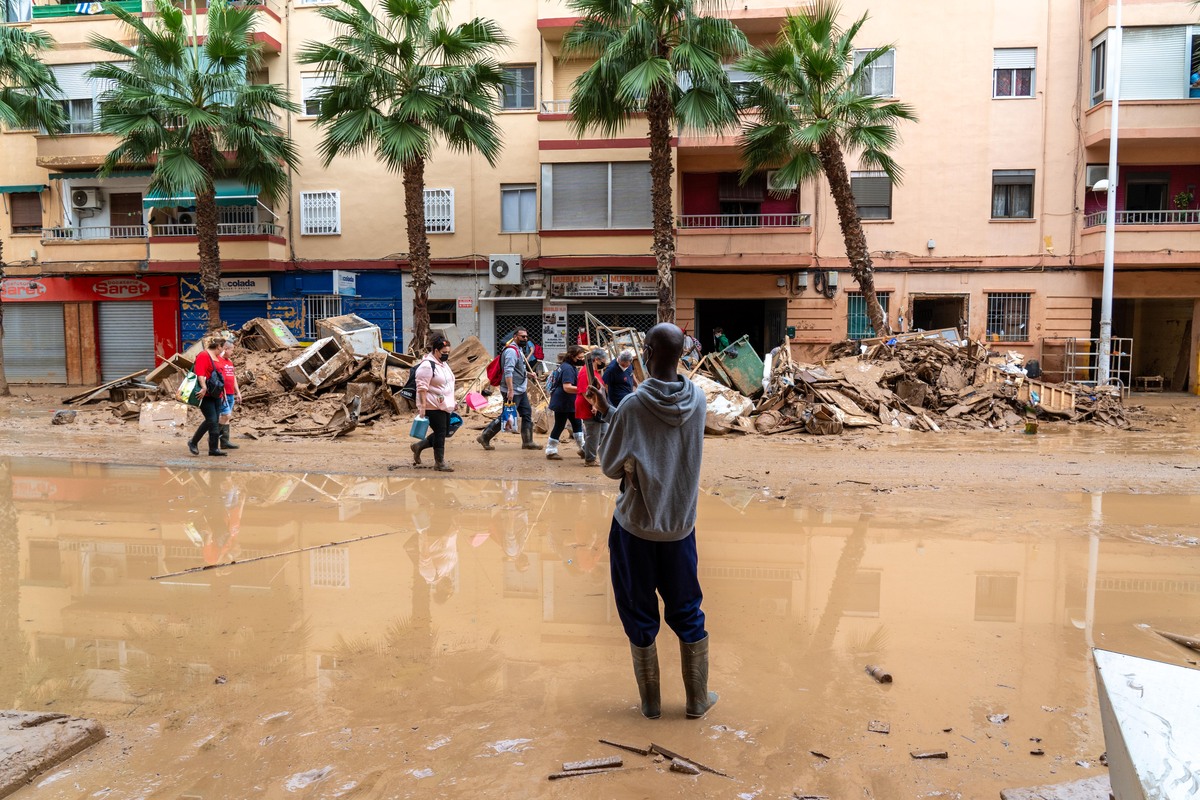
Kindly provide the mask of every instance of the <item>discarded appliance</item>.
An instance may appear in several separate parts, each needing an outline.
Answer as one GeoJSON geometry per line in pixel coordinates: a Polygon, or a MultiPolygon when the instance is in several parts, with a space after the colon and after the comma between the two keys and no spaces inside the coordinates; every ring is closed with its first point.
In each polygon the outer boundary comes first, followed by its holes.
{"type": "Polygon", "coordinates": [[[317,320],[316,325],[318,336],[336,338],[344,349],[356,357],[367,356],[384,349],[380,327],[354,314],[350,314],[317,320]]]}
{"type": "Polygon", "coordinates": [[[353,359],[333,337],[327,337],[316,341],[300,355],[285,366],[284,373],[296,387],[315,390],[334,376],[344,367],[350,364],[353,359]]]}

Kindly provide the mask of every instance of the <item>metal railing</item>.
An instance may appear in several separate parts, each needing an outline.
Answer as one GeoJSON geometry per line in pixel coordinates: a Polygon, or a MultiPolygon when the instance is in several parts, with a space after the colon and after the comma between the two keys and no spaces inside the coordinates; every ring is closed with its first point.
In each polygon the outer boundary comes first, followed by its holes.
{"type": "Polygon", "coordinates": [[[42,241],[47,243],[69,241],[82,241],[132,239],[147,238],[147,227],[143,225],[123,225],[119,226],[85,227],[58,227],[42,228],[42,241]]]}
{"type": "MultiPolygon", "coordinates": [[[[218,236],[267,235],[282,236],[282,227],[271,223],[257,222],[240,222],[236,223],[218,223],[218,236]]],[[[192,237],[197,235],[197,226],[193,224],[159,224],[152,227],[152,235],[156,237],[192,237]]]]}
{"type": "Polygon", "coordinates": [[[563,114],[569,111],[570,100],[543,100],[540,104],[542,113],[546,113],[563,114]]]}
{"type": "Polygon", "coordinates": [[[782,227],[802,227],[810,225],[810,215],[806,213],[787,213],[783,214],[720,214],[698,215],[682,215],[677,218],[677,227],[683,229],[708,228],[759,228],[782,227]]]}
{"type": "MultiPolygon", "coordinates": [[[[1185,210],[1116,211],[1115,224],[1120,225],[1157,225],[1180,224],[1200,224],[1200,209],[1189,209],[1185,210]]],[[[1100,211],[1085,215],[1085,227],[1105,226],[1107,220],[1107,211],[1100,211]]]]}

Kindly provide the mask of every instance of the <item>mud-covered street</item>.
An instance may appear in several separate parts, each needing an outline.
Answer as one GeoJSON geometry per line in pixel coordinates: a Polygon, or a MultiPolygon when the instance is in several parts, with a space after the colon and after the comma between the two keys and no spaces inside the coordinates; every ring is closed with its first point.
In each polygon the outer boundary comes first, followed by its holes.
{"type": "Polygon", "coordinates": [[[74,426],[50,427],[52,397],[5,400],[0,412],[2,558],[1,620],[29,645],[0,670],[0,706],[61,711],[102,720],[110,737],[15,795],[19,798],[430,797],[997,797],[1001,788],[1054,783],[1104,773],[1092,645],[1186,666],[1190,654],[1143,628],[1200,631],[1200,403],[1181,395],[1138,397],[1133,431],[1043,424],[1040,432],[871,433],[832,437],[727,437],[707,439],[698,534],[712,657],[710,685],[722,698],[704,720],[684,720],[675,637],[662,630],[664,717],[643,720],[608,577],[606,540],[615,486],[571,455],[559,463],[519,449],[513,435],[485,454],[465,428],[447,449],[457,473],[444,477],[410,467],[405,426],[377,426],[336,441],[236,440],[244,446],[226,460],[188,456],[182,435],[150,433],[82,413],[74,426]],[[676,775],[663,763],[601,745],[600,738],[647,747],[652,741],[730,775],[676,775]],[[548,782],[564,761],[622,754],[628,772],[548,782]],[[881,664],[896,680],[879,685],[863,670],[881,664]],[[947,759],[917,760],[909,752],[946,750],[947,759]]]}

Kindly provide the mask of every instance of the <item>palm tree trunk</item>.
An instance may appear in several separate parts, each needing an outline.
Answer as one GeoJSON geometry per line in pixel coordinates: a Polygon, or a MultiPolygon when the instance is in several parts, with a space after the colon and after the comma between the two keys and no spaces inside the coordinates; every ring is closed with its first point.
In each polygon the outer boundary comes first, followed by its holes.
{"type": "Polygon", "coordinates": [[[864,296],[868,316],[877,336],[883,336],[891,333],[877,296],[875,288],[873,266],[862,225],[858,212],[843,154],[837,140],[828,136],[818,146],[818,157],[829,184],[838,213],[839,221],[852,274],[859,285],[864,296]]]}
{"type": "Polygon", "coordinates": [[[414,158],[403,165],[402,172],[405,195],[405,210],[411,279],[409,285],[414,290],[412,327],[413,337],[408,349],[418,353],[423,352],[428,342],[430,325],[428,307],[428,292],[433,283],[430,271],[430,249],[426,228],[424,196],[424,159],[414,158]]]}
{"type": "Polygon", "coordinates": [[[219,215],[215,198],[215,186],[213,176],[214,165],[211,135],[203,131],[192,138],[192,154],[207,176],[206,184],[196,192],[196,229],[198,244],[200,279],[206,302],[208,317],[208,331],[215,331],[222,327],[219,304],[221,270],[218,235],[219,215]]]}
{"type": "Polygon", "coordinates": [[[0,460],[0,653],[4,653],[5,667],[0,672],[0,707],[11,707],[21,686],[28,649],[26,640],[20,626],[19,542],[16,510],[13,501],[11,460],[5,458],[0,460]]]}
{"type": "Polygon", "coordinates": [[[658,300],[658,321],[674,323],[676,316],[675,296],[672,272],[675,254],[672,200],[672,185],[673,168],[670,143],[672,111],[670,98],[665,90],[655,90],[647,101],[647,114],[649,125],[653,240],[652,251],[656,259],[658,300]]]}
{"type": "MultiPolygon", "coordinates": [[[[0,297],[0,397],[6,397],[12,395],[6,377],[4,366],[3,339],[4,328],[3,321],[3,301],[0,297]]],[[[2,286],[4,281],[6,265],[3,258],[3,242],[0,242],[0,286],[2,286]]]]}

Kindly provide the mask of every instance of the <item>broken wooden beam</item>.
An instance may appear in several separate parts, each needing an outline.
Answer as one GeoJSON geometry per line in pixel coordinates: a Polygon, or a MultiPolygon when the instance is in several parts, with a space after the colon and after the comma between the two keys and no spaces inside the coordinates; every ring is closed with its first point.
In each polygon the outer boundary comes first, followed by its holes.
{"type": "Polygon", "coordinates": [[[564,772],[595,769],[609,769],[622,766],[623,762],[622,758],[618,756],[607,756],[604,757],[578,761],[564,762],[561,768],[564,772]]]}
{"type": "Polygon", "coordinates": [[[616,742],[602,738],[598,740],[601,744],[607,745],[643,756],[649,756],[653,751],[648,748],[640,748],[636,746],[616,742]]]}
{"type": "Polygon", "coordinates": [[[687,762],[706,772],[723,777],[730,778],[728,774],[707,766],[695,760],[679,754],[655,743],[651,743],[650,747],[651,751],[671,759],[679,759],[687,762]]]}
{"type": "Polygon", "coordinates": [[[697,766],[681,758],[676,757],[672,759],[670,766],[670,770],[676,772],[689,775],[698,775],[702,772],[697,766]]]}
{"type": "Polygon", "coordinates": [[[641,766],[612,769],[603,769],[581,770],[552,773],[548,777],[549,780],[558,780],[568,778],[591,775],[622,773],[647,769],[647,766],[641,766]]]}

